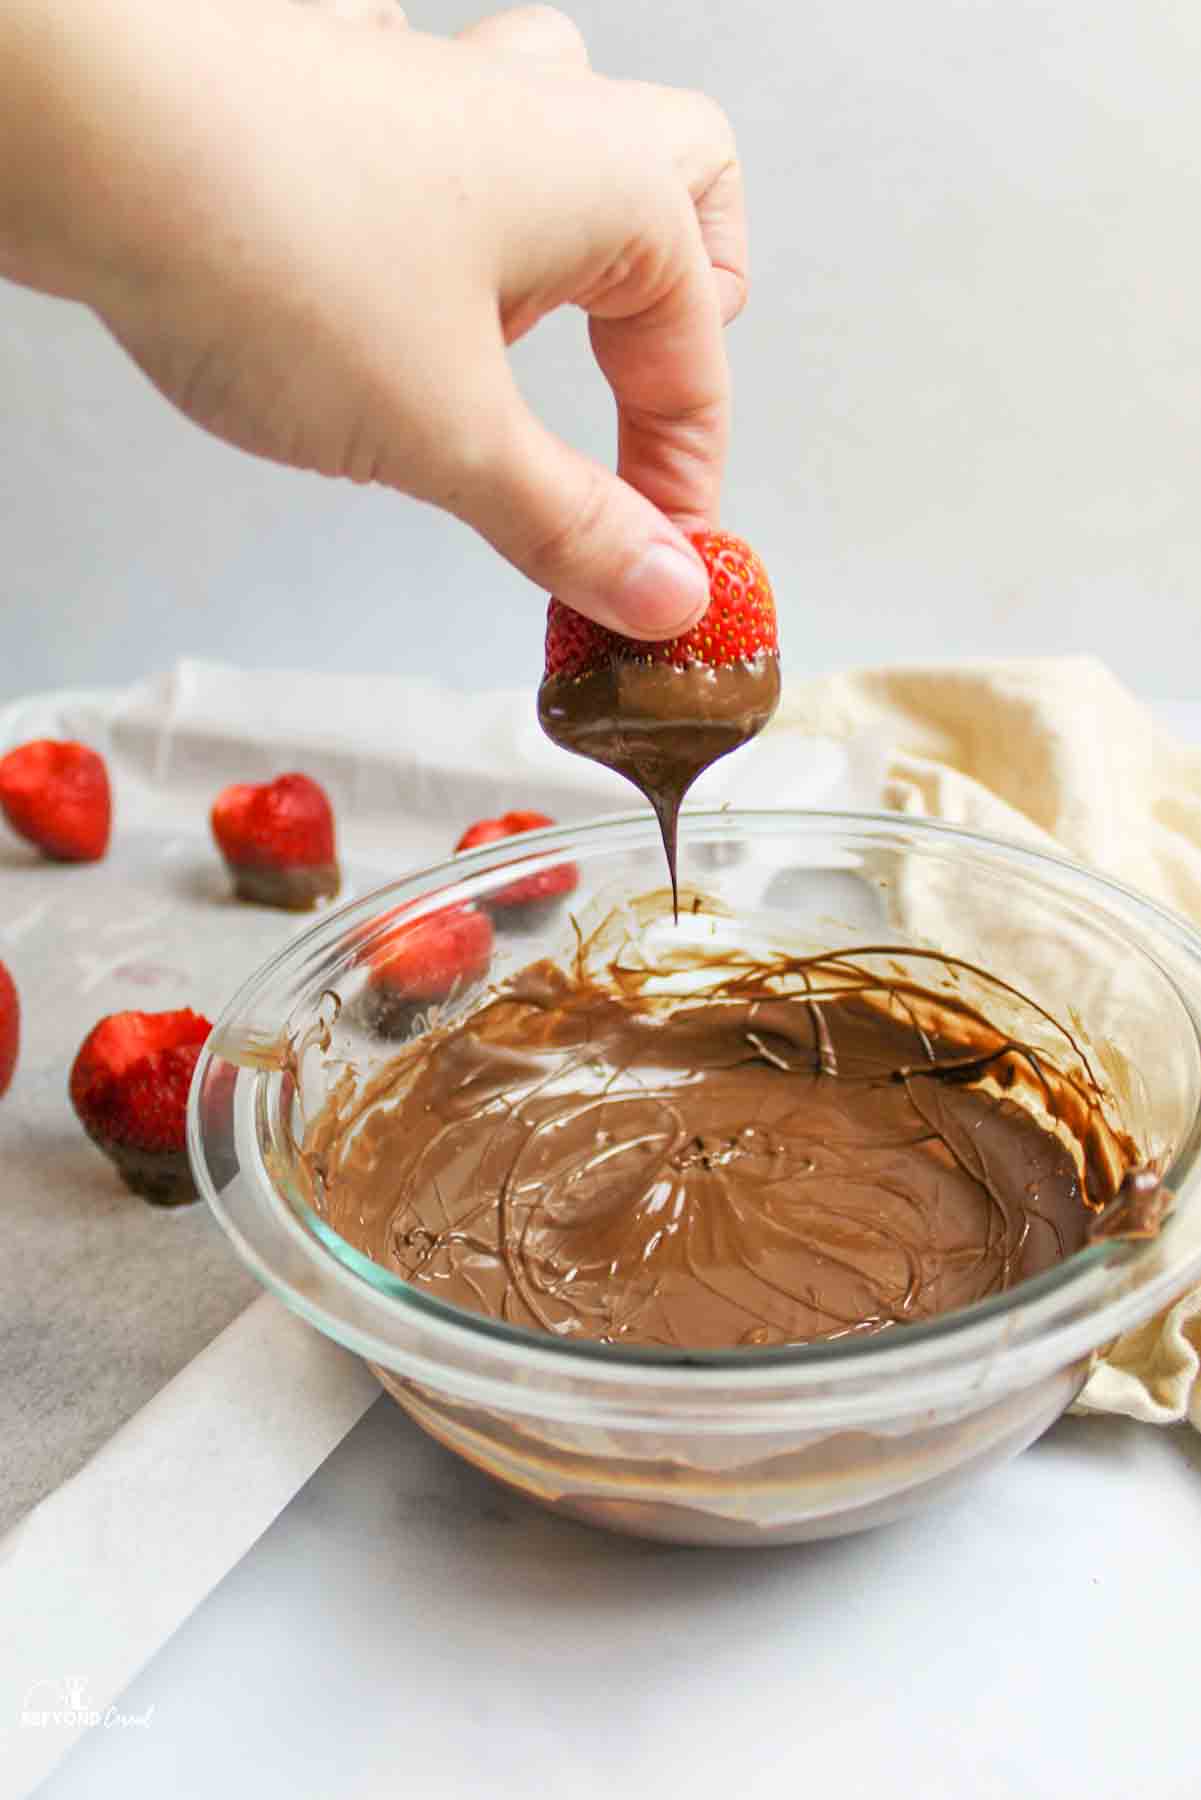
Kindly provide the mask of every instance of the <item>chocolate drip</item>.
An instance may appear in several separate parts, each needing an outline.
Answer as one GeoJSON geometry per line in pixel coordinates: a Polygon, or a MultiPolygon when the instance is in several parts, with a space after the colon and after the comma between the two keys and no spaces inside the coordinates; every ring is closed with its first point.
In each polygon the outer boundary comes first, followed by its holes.
{"type": "Polygon", "coordinates": [[[677,855],[678,813],[686,793],[703,770],[759,733],[773,715],[779,699],[779,658],[764,653],[753,660],[720,668],[696,666],[681,669],[667,663],[641,660],[616,661],[578,677],[545,678],[539,690],[538,714],[543,730],[557,745],[614,769],[630,781],[650,802],[659,823],[670,874],[674,906],[678,914],[677,855]]]}
{"type": "Polygon", "coordinates": [[[831,1339],[925,1320],[1006,1289],[1071,1255],[1135,1196],[1134,1229],[1146,1229],[1160,1182],[1107,1120],[1089,1066],[1064,1032],[1066,1068],[1009,1037],[960,997],[880,974],[854,959],[879,954],[871,948],[835,956],[765,960],[713,981],[700,997],[670,1004],[646,991],[646,976],[622,967],[599,979],[542,962],[523,972],[468,1018],[406,1048],[356,1097],[332,1101],[308,1133],[304,1155],[321,1176],[319,1201],[331,1225],[359,1249],[445,1301],[534,1329],[616,1343],[707,1349],[831,1339]]]}

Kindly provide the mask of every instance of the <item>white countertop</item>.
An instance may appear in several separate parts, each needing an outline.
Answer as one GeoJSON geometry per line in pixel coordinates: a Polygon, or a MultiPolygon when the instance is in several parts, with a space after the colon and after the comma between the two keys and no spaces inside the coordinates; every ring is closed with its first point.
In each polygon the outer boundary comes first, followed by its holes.
{"type": "Polygon", "coordinates": [[[1201,1782],[1196,1713],[1196,1624],[1201,1615],[1201,1436],[1107,1419],[1067,1419],[1015,1462],[975,1482],[962,1501],[877,1532],[790,1549],[739,1552],[673,1549],[588,1531],[509,1496],[425,1438],[390,1402],[381,1399],[255,1548],[134,1683],[119,1705],[127,1715],[154,1709],[146,1729],[94,1730],[43,1790],[46,1800],[191,1800],[191,1796],[529,1800],[544,1790],[556,1800],[749,1800],[792,1793],[892,1800],[1196,1799],[1201,1782]]]}
{"type": "MultiPolygon", "coordinates": [[[[41,1791],[46,1800],[136,1800],[255,1796],[523,1800],[545,1788],[559,1800],[751,1798],[794,1791],[896,1800],[1195,1799],[1201,1788],[1194,1649],[1201,1608],[1201,1436],[1110,1419],[1068,1418],[1016,1461],[975,1481],[959,1501],[874,1533],[796,1548],[741,1552],[682,1550],[608,1536],[561,1521],[507,1494],[424,1438],[395,1406],[381,1399],[239,1565],[146,1668],[118,1705],[146,1725],[93,1730],[41,1791]]],[[[1175,730],[1201,740],[1201,702],[1161,709],[1175,730]]]]}

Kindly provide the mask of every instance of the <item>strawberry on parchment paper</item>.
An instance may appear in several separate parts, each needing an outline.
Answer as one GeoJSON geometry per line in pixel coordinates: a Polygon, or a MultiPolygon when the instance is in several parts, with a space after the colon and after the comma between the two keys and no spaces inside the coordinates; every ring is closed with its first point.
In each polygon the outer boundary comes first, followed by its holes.
{"type": "MultiPolygon", "coordinates": [[[[541,921],[565,895],[575,890],[579,882],[579,871],[575,862],[562,862],[519,878],[480,898],[476,903],[490,912],[496,924],[535,924],[541,921]]],[[[456,853],[553,825],[556,821],[541,812],[514,810],[497,817],[474,822],[460,837],[455,846],[456,853]]]]}
{"type": "Polygon", "coordinates": [[[203,1044],[212,1027],[207,1020],[190,1009],[152,1013],[125,1011],[103,1017],[84,1039],[70,1071],[69,1094],[75,1110],[89,1136],[109,1156],[132,1191],[159,1205],[179,1205],[197,1198],[188,1164],[185,1145],[186,1104],[192,1076],[203,1044]]]}
{"type": "MultiPolygon", "coordinates": [[[[405,908],[397,909],[396,923],[370,941],[363,953],[369,973],[362,1006],[364,1022],[382,1037],[405,1037],[419,1017],[482,980],[489,973],[494,945],[493,925],[487,913],[465,903],[443,907],[416,919],[404,919],[405,908]]],[[[373,935],[384,920],[370,927],[373,935]]]]}
{"type": "Polygon", "coordinates": [[[111,834],[112,805],[110,784],[105,761],[96,751],[78,742],[41,739],[19,745],[0,758],[0,808],[12,829],[52,860],[75,862],[97,861],[104,856],[111,834]]]}
{"type": "Polygon", "coordinates": [[[291,910],[308,910],[335,896],[340,888],[333,809],[323,789],[308,776],[293,771],[264,784],[234,784],[221,792],[211,810],[212,833],[233,877],[236,895],[241,899],[291,910]]]}

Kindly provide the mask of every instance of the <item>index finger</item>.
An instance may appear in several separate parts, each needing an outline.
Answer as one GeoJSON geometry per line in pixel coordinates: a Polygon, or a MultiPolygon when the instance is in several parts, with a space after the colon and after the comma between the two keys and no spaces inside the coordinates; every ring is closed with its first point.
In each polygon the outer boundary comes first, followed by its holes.
{"type": "Polygon", "coordinates": [[[742,308],[747,284],[746,232],[741,180],[731,131],[722,111],[703,96],[670,89],[638,89],[649,105],[648,129],[669,143],[682,186],[681,205],[692,209],[682,227],[683,247],[676,278],[668,292],[646,309],[621,318],[593,316],[590,329],[596,359],[614,391],[619,417],[619,473],[686,531],[716,524],[729,429],[730,376],[721,327],[742,308]]]}
{"type": "Polygon", "coordinates": [[[619,424],[618,474],[687,532],[715,525],[729,432],[730,382],[719,302],[697,225],[693,222],[694,249],[670,290],[646,310],[621,318],[592,317],[590,331],[595,356],[615,395],[619,424]]]}

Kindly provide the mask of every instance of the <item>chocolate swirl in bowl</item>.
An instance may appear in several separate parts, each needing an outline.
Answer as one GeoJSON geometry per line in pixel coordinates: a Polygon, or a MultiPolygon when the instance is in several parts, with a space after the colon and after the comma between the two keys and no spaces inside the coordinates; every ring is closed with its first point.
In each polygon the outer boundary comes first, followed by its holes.
{"type": "MultiPolygon", "coordinates": [[[[307,1131],[301,1157],[316,1206],[342,1238],[441,1301],[537,1331],[622,1345],[708,1350],[829,1340],[928,1320],[1012,1287],[1074,1254],[1098,1232],[1143,1236],[1156,1229],[1167,1198],[1133,1143],[1108,1121],[1104,1095],[1081,1048],[1061,1026],[1062,1056],[1013,1038],[945,975],[967,969],[923,950],[871,947],[820,955],[696,953],[687,996],[668,993],[650,970],[614,958],[598,971],[582,948],[572,968],[540,961],[513,977],[467,1015],[410,1043],[363,1085],[341,1083],[307,1131]],[[943,983],[928,987],[910,971],[924,967],[943,983]]],[[[1006,985],[974,969],[978,983],[1020,1001],[1006,985]]]]}

